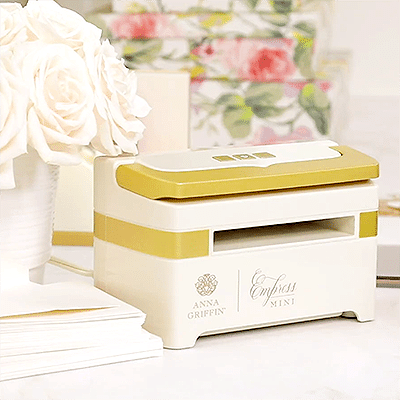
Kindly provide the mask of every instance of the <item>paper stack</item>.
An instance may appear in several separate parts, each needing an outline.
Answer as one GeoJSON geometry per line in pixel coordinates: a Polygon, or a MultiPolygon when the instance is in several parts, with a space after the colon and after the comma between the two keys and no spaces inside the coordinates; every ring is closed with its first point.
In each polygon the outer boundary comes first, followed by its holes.
{"type": "Polygon", "coordinates": [[[0,381],[46,373],[56,372],[163,355],[161,339],[145,331],[142,326],[145,320],[145,313],[111,296],[87,283],[75,282],[65,282],[46,285],[39,285],[29,281],[27,270],[14,265],[5,269],[2,261],[0,305],[0,381]]]}

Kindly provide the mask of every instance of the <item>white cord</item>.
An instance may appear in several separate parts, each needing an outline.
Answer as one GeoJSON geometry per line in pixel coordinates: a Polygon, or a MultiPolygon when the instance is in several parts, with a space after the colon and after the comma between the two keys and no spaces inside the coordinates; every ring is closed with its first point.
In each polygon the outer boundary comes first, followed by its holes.
{"type": "Polygon", "coordinates": [[[93,271],[91,270],[85,269],[69,262],[63,260],[56,257],[52,256],[48,262],[54,265],[72,272],[81,275],[91,277],[93,277],[93,271]]]}

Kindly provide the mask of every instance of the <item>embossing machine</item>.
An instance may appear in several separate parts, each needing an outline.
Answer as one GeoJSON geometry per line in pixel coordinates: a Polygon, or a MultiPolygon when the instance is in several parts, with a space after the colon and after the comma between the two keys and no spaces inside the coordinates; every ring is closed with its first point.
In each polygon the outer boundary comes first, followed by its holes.
{"type": "Polygon", "coordinates": [[[199,336],[209,334],[337,316],[355,316],[360,322],[374,319],[374,296],[376,273],[377,189],[370,179],[378,177],[378,165],[375,160],[351,148],[327,140],[240,148],[229,148],[146,155],[134,157],[101,157],[95,160],[95,286],[143,310],[147,315],[145,328],[163,339],[165,348],[191,348],[199,336]]]}

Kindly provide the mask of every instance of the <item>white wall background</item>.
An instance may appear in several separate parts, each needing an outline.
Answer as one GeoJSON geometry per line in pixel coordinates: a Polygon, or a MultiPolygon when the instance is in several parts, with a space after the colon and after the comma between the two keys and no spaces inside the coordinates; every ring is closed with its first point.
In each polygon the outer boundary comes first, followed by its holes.
{"type": "Polygon", "coordinates": [[[400,96],[400,0],[336,0],[333,18],[331,47],[351,49],[352,54],[350,91],[352,95],[372,96],[379,95],[400,96]]]}

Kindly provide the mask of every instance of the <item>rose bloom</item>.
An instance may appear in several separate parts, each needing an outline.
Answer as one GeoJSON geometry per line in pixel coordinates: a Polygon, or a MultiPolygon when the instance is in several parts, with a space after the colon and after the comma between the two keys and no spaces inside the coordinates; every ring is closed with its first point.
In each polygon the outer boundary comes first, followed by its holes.
{"type": "Polygon", "coordinates": [[[284,81],[295,73],[295,66],[293,62],[289,57],[287,52],[283,49],[271,48],[266,46],[256,51],[249,59],[248,63],[241,72],[242,78],[248,79],[254,81],[266,82],[267,81],[284,81]]]}
{"type": "Polygon", "coordinates": [[[91,143],[96,150],[113,155],[117,155],[122,151],[137,154],[137,141],[142,138],[142,134],[145,128],[144,124],[136,118],[145,116],[149,113],[150,108],[146,101],[140,97],[136,95],[137,87],[137,78],[134,71],[127,69],[122,61],[118,59],[114,48],[108,41],[104,41],[95,57],[95,65],[89,69],[94,87],[95,101],[95,113],[98,127],[98,131],[96,136],[91,143]]]}
{"type": "Polygon", "coordinates": [[[214,53],[223,66],[229,70],[238,70],[243,63],[244,65],[247,61],[249,56],[249,52],[253,51],[252,41],[248,41],[241,38],[234,39],[224,38],[218,38],[213,43],[213,47],[214,53]]]}
{"type": "Polygon", "coordinates": [[[4,4],[0,4],[0,45],[3,46],[22,41],[26,40],[26,26],[25,21],[23,17],[22,8],[20,4],[16,3],[8,3],[4,4]]]}
{"type": "Polygon", "coordinates": [[[93,111],[94,105],[94,98],[89,76],[85,62],[74,50],[63,44],[45,44],[38,42],[31,42],[19,46],[16,56],[20,63],[24,82],[29,90],[30,101],[28,106],[27,121],[28,144],[35,148],[44,161],[51,164],[66,165],[80,164],[81,160],[79,153],[81,146],[88,145],[95,134],[97,130],[95,118],[93,111]]]}
{"type": "Polygon", "coordinates": [[[311,130],[309,127],[303,126],[299,126],[289,135],[288,139],[291,141],[308,141],[313,139],[313,135],[311,130]]]}
{"type": "Polygon", "coordinates": [[[215,55],[215,51],[213,47],[209,44],[200,44],[200,45],[196,47],[191,50],[191,54],[192,54],[201,58],[201,59],[205,59],[209,60],[215,55]]]}
{"type": "Polygon", "coordinates": [[[91,48],[100,46],[101,30],[94,25],[87,22],[84,18],[74,11],[59,6],[55,1],[37,0],[30,0],[24,9],[27,22],[28,40],[33,41],[38,40],[44,43],[53,44],[64,44],[76,51],[83,57],[86,51],[92,52],[91,48]]]}
{"type": "Polygon", "coordinates": [[[138,39],[143,38],[151,38],[160,37],[162,31],[167,36],[171,36],[165,30],[168,26],[168,21],[165,15],[155,14],[127,14],[118,18],[112,23],[111,28],[114,35],[119,38],[128,39],[134,38],[138,39]]]}
{"type": "Polygon", "coordinates": [[[292,40],[288,39],[248,39],[244,38],[230,39],[222,38],[216,40],[213,46],[216,54],[215,57],[218,58],[223,66],[230,71],[234,71],[239,79],[264,82],[271,81],[284,81],[295,73],[295,65],[291,59],[291,55],[294,44],[292,40]]]}
{"type": "Polygon", "coordinates": [[[329,91],[332,87],[332,82],[328,81],[317,81],[316,83],[319,88],[324,92],[329,92],[329,91]]]}
{"type": "Polygon", "coordinates": [[[13,159],[27,151],[26,134],[26,114],[28,98],[27,90],[23,84],[19,69],[15,64],[10,50],[4,47],[0,47],[0,146],[0,189],[10,189],[15,187],[13,171],[13,159]]]}

